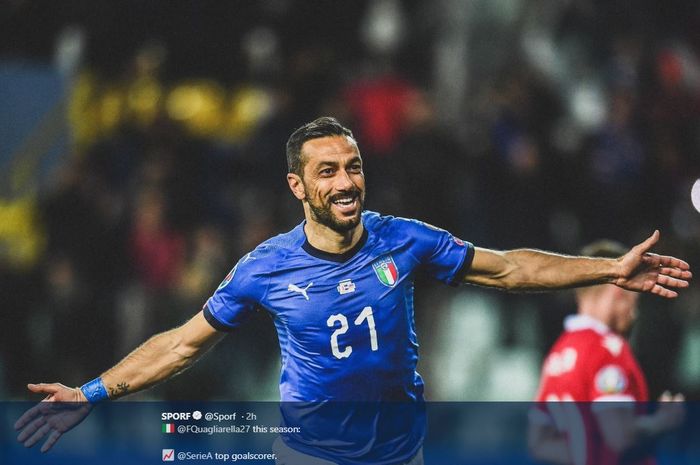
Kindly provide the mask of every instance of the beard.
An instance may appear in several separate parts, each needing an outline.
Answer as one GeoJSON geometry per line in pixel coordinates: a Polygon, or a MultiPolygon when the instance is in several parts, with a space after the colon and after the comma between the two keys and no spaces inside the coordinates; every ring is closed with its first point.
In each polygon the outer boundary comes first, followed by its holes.
{"type": "Polygon", "coordinates": [[[364,206],[364,193],[358,190],[354,190],[338,194],[330,198],[327,203],[323,203],[315,204],[312,200],[308,199],[307,200],[311,213],[312,218],[319,223],[338,233],[346,233],[358,226],[361,220],[361,216],[364,206]],[[342,219],[337,217],[332,210],[333,200],[339,197],[346,196],[349,194],[357,198],[358,206],[357,213],[351,217],[342,219]]]}

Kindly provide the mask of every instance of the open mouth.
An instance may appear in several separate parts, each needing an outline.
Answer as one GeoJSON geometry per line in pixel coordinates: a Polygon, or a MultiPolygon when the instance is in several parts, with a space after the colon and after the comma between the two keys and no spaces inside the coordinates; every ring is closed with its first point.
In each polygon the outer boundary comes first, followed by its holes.
{"type": "Polygon", "coordinates": [[[339,195],[334,197],[331,201],[342,213],[353,212],[357,208],[359,203],[358,201],[359,195],[357,194],[345,194],[343,195],[339,195]]]}

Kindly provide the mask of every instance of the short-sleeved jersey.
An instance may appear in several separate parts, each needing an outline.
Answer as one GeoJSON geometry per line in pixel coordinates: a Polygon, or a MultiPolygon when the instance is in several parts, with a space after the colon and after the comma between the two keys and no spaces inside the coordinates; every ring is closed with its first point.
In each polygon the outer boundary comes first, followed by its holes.
{"type": "MultiPolygon", "coordinates": [[[[282,365],[280,381],[280,400],[305,402],[350,401],[368,402],[389,401],[421,402],[423,398],[423,381],[417,372],[418,348],[413,312],[414,278],[419,271],[450,285],[459,283],[471,264],[475,248],[445,231],[418,221],[363,212],[364,233],[357,245],[345,254],[330,254],[313,248],[306,239],[303,222],[291,231],[268,240],[240,260],[204,307],[204,315],[215,328],[226,331],[237,328],[254,309],[263,308],[271,314],[278,333],[282,365]]],[[[403,425],[405,438],[387,438],[381,457],[356,455],[357,463],[398,463],[419,449],[425,429],[424,419],[411,426],[403,425]]],[[[343,423],[358,432],[364,428],[375,453],[384,446],[377,441],[378,423],[367,415],[343,423]]],[[[289,446],[314,455],[320,454],[304,450],[303,438],[289,446]]]]}
{"type": "MultiPolygon", "coordinates": [[[[545,360],[543,365],[539,390],[537,395],[538,407],[533,413],[537,421],[550,421],[567,434],[572,461],[576,465],[610,465],[618,463],[620,457],[606,446],[600,434],[595,416],[596,409],[607,408],[618,402],[614,406],[644,409],[643,403],[649,401],[646,381],[627,341],[613,332],[604,323],[585,315],[573,315],[566,319],[564,332],[555,343],[545,360]]],[[[655,463],[652,461],[642,460],[634,463],[655,463]]]]}

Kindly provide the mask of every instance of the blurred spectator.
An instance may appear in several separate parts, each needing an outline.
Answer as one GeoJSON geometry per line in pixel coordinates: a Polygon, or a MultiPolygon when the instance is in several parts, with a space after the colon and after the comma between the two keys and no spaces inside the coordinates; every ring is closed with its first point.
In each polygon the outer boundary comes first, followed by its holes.
{"type": "Polygon", "coordinates": [[[483,186],[488,197],[493,242],[496,247],[509,248],[525,243],[537,247],[542,247],[549,242],[549,214],[556,201],[559,190],[555,183],[561,182],[560,173],[550,173],[548,164],[546,140],[540,132],[556,111],[556,101],[548,94],[528,75],[508,75],[495,87],[494,96],[496,100],[495,117],[491,124],[493,152],[489,161],[483,186]]]}
{"type": "MultiPolygon", "coordinates": [[[[472,158],[466,157],[465,150],[454,135],[439,124],[434,106],[425,92],[416,90],[406,100],[403,112],[403,124],[396,143],[396,147],[385,163],[380,160],[370,161],[368,184],[377,178],[375,190],[386,189],[387,180],[392,180],[391,185],[397,189],[397,203],[391,211],[406,217],[414,217],[454,232],[463,231],[472,239],[480,227],[480,204],[478,200],[477,185],[478,169],[472,158]],[[375,164],[380,164],[380,175],[372,176],[375,164]]],[[[385,210],[382,205],[378,210],[385,210]]]]}
{"type": "Polygon", "coordinates": [[[203,225],[194,231],[189,254],[183,268],[177,292],[192,309],[196,309],[209,295],[217,286],[230,263],[227,259],[226,247],[223,241],[223,231],[211,225],[203,225]]]}
{"type": "Polygon", "coordinates": [[[640,215],[646,207],[640,204],[639,200],[645,198],[644,176],[648,161],[647,156],[638,126],[634,120],[636,102],[633,95],[623,89],[614,91],[610,99],[609,114],[606,122],[594,139],[589,161],[587,200],[589,207],[585,221],[592,235],[607,235],[619,239],[634,229],[634,223],[638,222],[640,215]],[[616,218],[612,225],[609,218],[616,218]]]}
{"type": "Polygon", "coordinates": [[[368,155],[386,155],[392,152],[395,148],[404,125],[407,108],[412,100],[416,99],[416,88],[393,72],[367,78],[362,78],[350,84],[344,91],[345,99],[357,128],[358,138],[368,155]]]}
{"type": "Polygon", "coordinates": [[[159,291],[172,289],[178,284],[182,271],[185,249],[184,239],[181,234],[171,228],[167,221],[167,205],[162,193],[154,189],[147,188],[138,195],[131,234],[130,247],[130,255],[133,261],[137,278],[149,288],[155,291],[159,291]]]}

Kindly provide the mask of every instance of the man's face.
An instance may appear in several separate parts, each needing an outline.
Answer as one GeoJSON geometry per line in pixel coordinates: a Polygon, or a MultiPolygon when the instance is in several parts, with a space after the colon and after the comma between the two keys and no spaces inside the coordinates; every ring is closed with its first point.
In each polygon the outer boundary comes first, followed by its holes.
{"type": "Polygon", "coordinates": [[[623,335],[628,334],[636,318],[637,302],[640,294],[630,291],[619,289],[619,294],[614,301],[613,314],[611,329],[615,332],[623,335]]]}
{"type": "Polygon", "coordinates": [[[312,220],[340,233],[350,231],[360,223],[364,203],[365,189],[365,182],[361,158],[356,143],[350,138],[343,136],[330,136],[306,141],[302,147],[303,166],[303,174],[301,181],[304,190],[302,200],[308,202],[312,220]]]}

